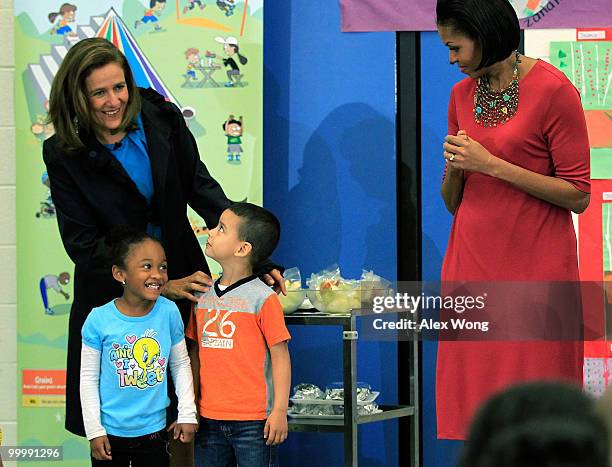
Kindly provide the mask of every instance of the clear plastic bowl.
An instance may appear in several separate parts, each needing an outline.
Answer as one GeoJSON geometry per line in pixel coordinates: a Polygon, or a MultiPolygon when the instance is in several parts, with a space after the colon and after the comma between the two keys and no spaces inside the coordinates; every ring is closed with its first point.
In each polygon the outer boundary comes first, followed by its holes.
{"type": "Polygon", "coordinates": [[[290,314],[294,312],[301,306],[303,302],[306,297],[306,290],[302,289],[289,289],[286,296],[282,294],[282,293],[278,295],[279,300],[283,308],[283,314],[290,314]]]}
{"type": "Polygon", "coordinates": [[[371,309],[372,305],[372,300],[374,296],[384,296],[389,294],[390,289],[379,289],[356,287],[357,288],[343,290],[323,289],[308,289],[307,295],[313,306],[320,311],[332,314],[349,314],[351,310],[362,309],[371,309]]]}

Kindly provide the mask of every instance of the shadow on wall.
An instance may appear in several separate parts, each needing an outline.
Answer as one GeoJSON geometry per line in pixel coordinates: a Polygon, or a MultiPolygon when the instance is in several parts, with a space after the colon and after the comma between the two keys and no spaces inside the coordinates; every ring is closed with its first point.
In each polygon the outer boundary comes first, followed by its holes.
{"type": "Polygon", "coordinates": [[[433,128],[426,124],[422,127],[423,153],[428,159],[422,174],[423,179],[422,190],[422,199],[428,201],[422,205],[422,221],[423,225],[422,248],[423,280],[440,281],[441,268],[453,219],[453,215],[446,210],[440,191],[445,167],[441,138],[433,128]]]}
{"type": "Polygon", "coordinates": [[[285,194],[276,187],[276,200],[285,199],[282,214],[284,233],[278,251],[278,258],[288,265],[299,265],[304,273],[309,274],[334,263],[339,263],[346,275],[358,276],[363,265],[387,276],[395,276],[395,192],[394,125],[371,107],[364,104],[355,103],[341,106],[333,110],[314,131],[308,133],[307,128],[291,121],[291,133],[287,127],[290,123],[278,115],[275,141],[279,144],[271,150],[278,155],[278,163],[287,164],[287,179],[278,181],[280,186],[289,186],[289,176],[293,171],[297,171],[297,182],[285,194]],[[301,161],[289,158],[289,154],[299,154],[302,146],[303,150],[301,161]],[[290,139],[288,145],[282,141],[285,135],[290,139]]]}
{"type": "Polygon", "coordinates": [[[297,122],[288,122],[280,103],[288,102],[288,98],[281,101],[279,85],[272,73],[266,72],[266,92],[267,108],[274,109],[274,115],[266,115],[265,120],[274,123],[274,134],[265,138],[264,144],[267,161],[274,160],[275,179],[272,188],[270,183],[266,184],[266,205],[273,209],[283,224],[281,239],[274,258],[288,267],[299,266],[304,278],[330,264],[337,263],[341,242],[340,209],[338,201],[336,162],[327,139],[329,135],[319,129],[313,131],[297,122]],[[297,182],[290,188],[290,175],[297,173],[297,182]],[[301,160],[296,160],[299,154],[303,154],[301,160]]]}
{"type": "Polygon", "coordinates": [[[343,256],[361,259],[361,264],[353,264],[354,274],[359,274],[359,269],[365,267],[393,280],[396,274],[396,196],[395,125],[371,107],[365,104],[353,103],[338,108],[331,115],[337,114],[339,121],[344,122],[344,128],[340,135],[338,146],[339,152],[348,165],[348,173],[350,177],[343,181],[347,195],[341,202],[346,210],[343,217],[353,231],[351,235],[354,240],[344,247],[343,256]],[[350,186],[351,181],[358,186],[350,186]]]}

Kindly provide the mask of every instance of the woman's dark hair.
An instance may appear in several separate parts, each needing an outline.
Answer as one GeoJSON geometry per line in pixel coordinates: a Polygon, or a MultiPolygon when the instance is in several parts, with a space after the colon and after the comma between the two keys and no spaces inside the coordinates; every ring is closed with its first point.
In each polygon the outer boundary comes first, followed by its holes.
{"type": "Polygon", "coordinates": [[[280,223],[274,214],[263,208],[250,203],[242,202],[231,204],[228,209],[240,218],[240,224],[238,228],[238,236],[241,241],[249,242],[252,247],[250,264],[254,267],[270,257],[277,245],[280,237],[280,223]]]}
{"type": "Polygon", "coordinates": [[[107,239],[107,242],[109,246],[108,256],[112,265],[125,269],[127,264],[125,262],[133,247],[149,240],[156,242],[163,248],[163,246],[159,240],[144,232],[127,227],[116,227],[110,234],[107,239]]]}
{"type": "Polygon", "coordinates": [[[595,412],[594,401],[575,387],[558,383],[539,382],[516,386],[493,397],[481,408],[472,422],[468,439],[461,456],[459,467],[607,467],[609,450],[607,429],[603,421],[595,412]]]}
{"type": "Polygon", "coordinates": [[[520,27],[518,18],[512,4],[507,0],[438,0],[436,7],[436,22],[438,26],[450,27],[456,32],[462,34],[478,43],[482,54],[480,63],[477,69],[490,66],[509,57],[519,46],[520,38],[520,27]]]}
{"type": "Polygon", "coordinates": [[[124,73],[125,81],[129,94],[129,98],[120,126],[112,133],[116,133],[133,129],[135,119],[140,111],[140,95],[127,60],[123,54],[110,42],[102,38],[88,38],[80,41],[70,48],[53,80],[50,93],[48,119],[53,125],[60,148],[70,153],[77,152],[85,147],[83,139],[90,135],[104,130],[94,117],[91,110],[85,81],[94,70],[112,63],[120,65],[124,73]]]}

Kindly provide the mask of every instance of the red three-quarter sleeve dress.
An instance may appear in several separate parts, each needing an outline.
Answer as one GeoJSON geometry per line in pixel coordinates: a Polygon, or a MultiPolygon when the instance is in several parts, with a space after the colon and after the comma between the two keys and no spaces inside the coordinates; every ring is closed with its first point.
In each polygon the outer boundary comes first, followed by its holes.
{"type": "MultiPolygon", "coordinates": [[[[570,211],[525,193],[501,180],[478,173],[465,173],[463,195],[456,212],[442,269],[442,281],[578,281],[577,241],[570,211]]],[[[449,107],[449,135],[462,130],[496,156],[531,171],[565,180],[582,192],[590,193],[589,147],[585,120],[578,91],[560,71],[540,59],[519,81],[519,102],[516,114],[507,124],[485,128],[475,123],[473,111],[476,80],[467,78],[453,86],[449,107]]],[[[441,340],[438,347],[436,398],[438,437],[442,439],[465,439],[469,421],[480,404],[494,393],[516,383],[537,379],[582,382],[583,344],[577,341],[492,340],[476,342],[441,340]]]]}

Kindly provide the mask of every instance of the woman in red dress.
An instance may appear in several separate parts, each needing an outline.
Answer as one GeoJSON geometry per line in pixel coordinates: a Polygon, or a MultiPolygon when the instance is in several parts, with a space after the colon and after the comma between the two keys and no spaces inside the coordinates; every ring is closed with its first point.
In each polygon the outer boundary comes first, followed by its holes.
{"type": "MultiPolygon", "coordinates": [[[[588,207],[590,187],[589,149],[585,120],[578,91],[562,73],[548,63],[518,54],[520,31],[515,11],[508,0],[437,0],[437,22],[439,35],[450,52],[450,64],[457,64],[468,77],[453,86],[448,111],[448,132],[444,145],[444,156],[447,162],[441,190],[445,204],[454,217],[450,238],[442,269],[442,281],[579,281],[576,241],[571,212],[580,213],[588,207]]],[[[562,342],[502,341],[476,342],[441,340],[438,351],[436,397],[437,403],[438,437],[444,439],[465,439],[467,426],[476,408],[493,393],[517,382],[536,379],[582,381],[582,342],[566,340],[562,342]]]]}

